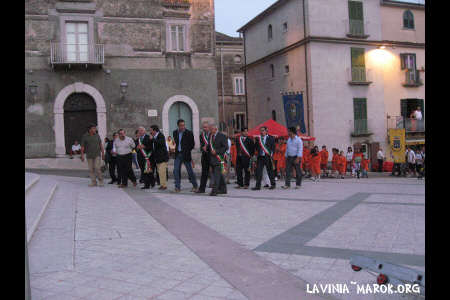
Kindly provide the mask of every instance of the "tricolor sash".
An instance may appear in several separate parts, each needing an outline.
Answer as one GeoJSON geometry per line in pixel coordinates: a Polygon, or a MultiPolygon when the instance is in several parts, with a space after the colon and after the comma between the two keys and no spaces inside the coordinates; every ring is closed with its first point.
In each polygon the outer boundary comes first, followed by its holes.
{"type": "Polygon", "coordinates": [[[270,151],[265,145],[262,140],[263,139],[260,135],[259,139],[259,143],[262,149],[265,153],[267,156],[271,157],[271,155],[272,155],[270,151]]]}
{"type": "MultiPolygon", "coordinates": [[[[141,153],[145,159],[145,162],[144,173],[151,173],[152,171],[151,165],[150,162],[150,156],[152,151],[147,152],[143,149],[140,149],[141,153]]],[[[139,138],[139,145],[142,145],[141,138],[139,138]]]]}
{"type": "Polygon", "coordinates": [[[252,157],[251,156],[249,152],[246,148],[244,143],[243,142],[242,137],[239,137],[239,143],[242,150],[248,157],[252,157]]]}
{"type": "Polygon", "coordinates": [[[201,136],[203,141],[204,141],[206,147],[207,146],[209,145],[209,136],[208,138],[206,137],[204,131],[201,136]]]}
{"type": "MultiPolygon", "coordinates": [[[[225,162],[225,160],[223,156],[224,155],[220,155],[217,153],[216,152],[215,157],[219,160],[220,164],[221,171],[224,175],[226,173],[225,162]]],[[[212,151],[215,151],[214,147],[212,142],[208,145],[210,145],[212,151]]]]}

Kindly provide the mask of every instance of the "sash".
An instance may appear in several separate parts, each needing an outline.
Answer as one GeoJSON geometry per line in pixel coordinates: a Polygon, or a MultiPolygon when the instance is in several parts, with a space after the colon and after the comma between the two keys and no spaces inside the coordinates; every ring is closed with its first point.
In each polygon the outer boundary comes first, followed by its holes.
{"type": "MultiPolygon", "coordinates": [[[[220,166],[222,174],[225,174],[226,173],[225,162],[223,155],[220,155],[216,153],[215,156],[219,161],[220,162],[220,166]]],[[[210,145],[212,151],[215,151],[214,147],[212,142],[208,144],[210,145]]]]}
{"type": "Polygon", "coordinates": [[[261,147],[267,156],[271,157],[272,154],[271,154],[269,150],[262,141],[262,137],[260,135],[259,138],[259,143],[261,147]]]}
{"type": "Polygon", "coordinates": [[[251,156],[245,146],[242,140],[242,137],[239,137],[239,141],[241,149],[243,150],[248,157],[252,157],[251,156]]]}
{"type": "MultiPolygon", "coordinates": [[[[151,165],[150,162],[150,156],[152,151],[147,152],[143,149],[140,149],[141,154],[144,156],[145,160],[144,174],[145,173],[151,173],[152,171],[151,165]]],[[[139,145],[142,145],[141,139],[139,138],[138,137],[139,145]]]]}
{"type": "Polygon", "coordinates": [[[203,132],[201,136],[203,141],[204,141],[206,147],[207,146],[209,145],[209,138],[207,138],[205,137],[205,133],[203,132]]]}

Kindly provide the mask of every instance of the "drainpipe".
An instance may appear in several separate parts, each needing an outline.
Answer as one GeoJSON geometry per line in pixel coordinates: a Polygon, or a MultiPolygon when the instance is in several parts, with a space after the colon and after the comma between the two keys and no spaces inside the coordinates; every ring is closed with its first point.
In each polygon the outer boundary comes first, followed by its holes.
{"type": "MultiPolygon", "coordinates": [[[[308,120],[307,125],[307,134],[311,136],[310,125],[310,119],[309,98],[309,88],[308,71],[307,50],[308,41],[306,41],[304,49],[305,49],[305,66],[306,90],[305,88],[306,96],[307,117],[308,120]]],[[[307,0],[302,0],[303,6],[303,15],[304,35],[305,40],[307,36],[306,27],[306,20],[305,5],[305,1],[307,0]]]]}
{"type": "MultiPolygon", "coordinates": [[[[224,80],[223,75],[224,77],[223,68],[223,53],[222,51],[223,43],[220,48],[221,62],[221,79],[222,97],[222,103],[223,117],[223,121],[226,125],[225,118],[225,113],[224,96],[224,80]]],[[[227,128],[227,133],[228,131],[228,126],[227,128]]]]}
{"type": "Polygon", "coordinates": [[[246,60],[245,37],[245,32],[246,31],[242,32],[243,37],[244,51],[244,77],[245,95],[245,102],[246,116],[245,127],[249,128],[248,127],[248,108],[247,89],[247,78],[246,74],[247,74],[246,64],[246,60]]]}
{"type": "Polygon", "coordinates": [[[31,300],[31,294],[29,270],[28,254],[27,243],[26,221],[26,219],[25,218],[25,300],[31,300]]]}

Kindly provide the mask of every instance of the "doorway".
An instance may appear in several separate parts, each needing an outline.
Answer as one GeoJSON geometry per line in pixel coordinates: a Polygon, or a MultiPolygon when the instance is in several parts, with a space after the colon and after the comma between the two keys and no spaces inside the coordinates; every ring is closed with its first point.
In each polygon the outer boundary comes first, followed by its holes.
{"type": "Polygon", "coordinates": [[[76,139],[80,144],[82,136],[87,132],[87,128],[89,124],[97,124],[97,117],[96,104],[93,98],[88,93],[74,93],[68,96],[64,104],[64,128],[65,144],[66,154],[70,154],[71,147],[76,139]]]}
{"type": "Polygon", "coordinates": [[[169,135],[173,136],[172,135],[174,130],[175,130],[179,127],[177,127],[177,121],[180,119],[184,119],[186,128],[193,132],[192,119],[192,112],[190,108],[186,103],[179,101],[172,104],[169,110],[169,135]]]}

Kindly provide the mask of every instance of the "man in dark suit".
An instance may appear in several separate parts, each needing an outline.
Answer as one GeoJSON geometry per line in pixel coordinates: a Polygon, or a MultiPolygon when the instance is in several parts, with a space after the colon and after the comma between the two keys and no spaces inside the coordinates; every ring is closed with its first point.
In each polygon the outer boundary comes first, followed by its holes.
{"type": "Polygon", "coordinates": [[[236,162],[237,184],[236,188],[243,188],[248,189],[250,181],[250,160],[254,151],[254,144],[252,140],[248,136],[248,132],[247,128],[242,128],[241,132],[241,136],[237,137],[235,141],[237,157],[236,155],[236,162]],[[243,170],[245,174],[245,178],[243,181],[243,170]]]}
{"type": "Polygon", "coordinates": [[[107,145],[105,150],[108,155],[109,159],[109,172],[111,179],[110,183],[108,184],[113,184],[118,181],[118,177],[116,175],[116,171],[118,175],[118,173],[117,168],[118,170],[117,159],[117,155],[112,153],[113,152],[113,148],[114,140],[118,137],[118,133],[114,131],[112,140],[107,145]]]}
{"type": "Polygon", "coordinates": [[[223,175],[224,163],[224,159],[225,153],[228,148],[228,142],[226,136],[218,131],[217,125],[213,124],[210,128],[211,128],[210,142],[210,164],[213,169],[213,174],[214,182],[212,190],[209,196],[217,196],[217,194],[227,194],[225,179],[223,175]]]}
{"type": "Polygon", "coordinates": [[[180,192],[181,188],[181,164],[184,164],[189,176],[189,178],[193,186],[192,192],[196,192],[198,190],[198,186],[194,172],[192,166],[192,160],[191,151],[195,148],[195,143],[193,134],[190,130],[186,129],[184,120],[180,119],[177,122],[178,129],[173,131],[173,137],[176,144],[175,153],[174,171],[175,183],[175,192],[180,192]]]}
{"type": "Polygon", "coordinates": [[[255,145],[255,149],[257,153],[257,158],[256,181],[256,186],[252,190],[261,190],[261,182],[262,178],[263,168],[266,167],[268,174],[270,179],[271,185],[270,189],[275,189],[275,185],[274,174],[272,163],[272,158],[275,148],[275,142],[274,138],[268,135],[267,128],[263,126],[260,129],[261,136],[256,137],[255,145]]]}
{"type": "Polygon", "coordinates": [[[152,158],[153,146],[153,141],[151,137],[147,134],[144,127],[138,127],[137,139],[135,140],[136,146],[136,150],[139,166],[141,170],[141,177],[145,186],[141,189],[148,189],[155,186],[155,180],[154,175],[152,158]]]}
{"type": "Polygon", "coordinates": [[[203,129],[203,132],[200,136],[200,147],[202,155],[201,156],[202,173],[201,174],[200,186],[197,192],[198,193],[205,193],[205,190],[209,173],[210,173],[210,144],[209,146],[210,140],[210,128],[209,124],[206,120],[202,125],[203,129]]]}
{"type": "Polygon", "coordinates": [[[153,160],[156,165],[160,180],[160,185],[159,190],[163,190],[167,189],[167,165],[169,158],[165,137],[159,130],[158,125],[152,125],[150,132],[153,138],[153,154],[152,152],[153,160]]]}

